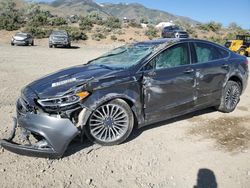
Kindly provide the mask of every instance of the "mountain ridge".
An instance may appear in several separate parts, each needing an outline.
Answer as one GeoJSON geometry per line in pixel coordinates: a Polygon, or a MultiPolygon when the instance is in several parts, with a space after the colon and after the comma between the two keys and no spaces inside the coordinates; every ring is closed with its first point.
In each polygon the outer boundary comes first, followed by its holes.
{"type": "Polygon", "coordinates": [[[169,21],[185,23],[192,24],[190,25],[201,23],[197,21],[187,17],[174,15],[165,11],[154,9],[148,8],[141,4],[137,3],[97,3],[92,0],[55,0],[50,3],[46,3],[49,5],[57,9],[64,9],[66,12],[85,15],[91,12],[95,12],[100,14],[103,16],[110,16],[112,15],[121,19],[125,17],[129,19],[134,19],[138,21],[145,19],[154,24],[165,21],[169,21]]]}

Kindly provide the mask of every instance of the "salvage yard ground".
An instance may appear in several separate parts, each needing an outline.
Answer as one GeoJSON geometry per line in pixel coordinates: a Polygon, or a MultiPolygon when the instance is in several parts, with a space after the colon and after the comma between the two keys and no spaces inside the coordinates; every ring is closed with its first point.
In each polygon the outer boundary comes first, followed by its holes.
{"type": "MultiPolygon", "coordinates": [[[[86,139],[83,145],[73,145],[64,158],[57,160],[34,158],[16,155],[0,148],[0,187],[37,187],[82,187],[113,188],[120,187],[159,188],[174,187],[183,188],[200,187],[204,184],[224,188],[250,188],[250,87],[248,87],[243,95],[237,108],[233,113],[225,114],[208,109],[160,123],[135,131],[129,141],[118,146],[106,147],[91,144],[86,139]]],[[[87,45],[83,43],[77,44],[71,49],[49,49],[46,41],[38,41],[39,46],[29,47],[11,47],[6,41],[0,44],[0,132],[0,139],[8,136],[12,121],[12,116],[15,116],[15,101],[20,94],[21,88],[33,80],[47,74],[70,66],[82,64],[115,47],[115,45],[87,45]]]]}

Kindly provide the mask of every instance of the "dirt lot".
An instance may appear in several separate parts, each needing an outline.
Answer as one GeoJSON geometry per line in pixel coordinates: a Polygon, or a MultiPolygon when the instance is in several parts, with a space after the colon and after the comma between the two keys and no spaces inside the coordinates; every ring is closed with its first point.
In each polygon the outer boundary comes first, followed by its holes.
{"type": "MultiPolygon", "coordinates": [[[[250,87],[248,87],[241,100],[236,111],[229,114],[223,114],[210,109],[188,115],[144,128],[135,132],[128,142],[118,146],[110,147],[101,147],[97,145],[93,145],[86,140],[85,145],[75,146],[67,152],[67,156],[59,160],[51,160],[19,156],[4,150],[0,148],[0,187],[81,187],[96,187],[100,188],[111,187],[146,187],[150,188],[167,187],[189,188],[195,186],[200,187],[250,188],[250,87]]],[[[108,45],[88,46],[84,44],[78,44],[74,49],[48,49],[46,41],[39,41],[44,46],[26,47],[12,47],[6,43],[0,45],[0,117],[1,121],[0,138],[7,137],[11,126],[12,118],[15,114],[15,101],[19,94],[22,87],[35,79],[62,68],[83,63],[101,54],[114,46],[108,45]]]]}

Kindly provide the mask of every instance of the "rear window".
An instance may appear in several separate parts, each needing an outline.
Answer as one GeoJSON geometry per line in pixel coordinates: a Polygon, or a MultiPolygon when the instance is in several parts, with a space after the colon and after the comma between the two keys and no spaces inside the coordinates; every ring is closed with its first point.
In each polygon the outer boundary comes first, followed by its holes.
{"type": "Polygon", "coordinates": [[[225,50],[223,50],[223,49],[210,44],[198,42],[194,43],[194,45],[197,57],[196,59],[196,63],[202,63],[216,60],[221,59],[228,57],[229,53],[225,50]]]}

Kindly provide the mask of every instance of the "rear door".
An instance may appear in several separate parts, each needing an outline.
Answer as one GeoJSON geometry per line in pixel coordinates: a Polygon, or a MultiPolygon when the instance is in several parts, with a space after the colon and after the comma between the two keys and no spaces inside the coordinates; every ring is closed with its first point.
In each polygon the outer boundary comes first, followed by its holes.
{"type": "Polygon", "coordinates": [[[210,105],[215,103],[219,101],[225,80],[226,76],[229,72],[230,67],[228,61],[229,53],[225,50],[217,46],[210,43],[202,42],[192,42],[191,45],[193,61],[195,68],[196,73],[195,76],[196,88],[196,92],[195,96],[197,99],[195,102],[196,106],[203,105],[210,105]]]}
{"type": "Polygon", "coordinates": [[[193,99],[195,89],[194,84],[195,73],[190,62],[190,54],[188,42],[184,42],[173,46],[167,49],[161,53],[151,60],[148,64],[150,68],[144,72],[144,76],[142,81],[144,96],[144,107],[145,117],[147,121],[157,121],[161,120],[166,119],[182,112],[193,107],[194,101],[194,97],[193,99]]]}

